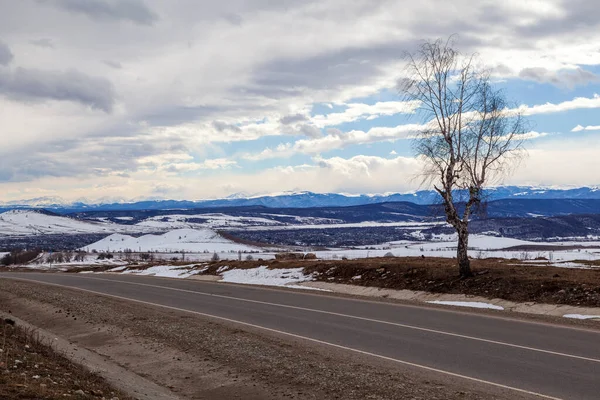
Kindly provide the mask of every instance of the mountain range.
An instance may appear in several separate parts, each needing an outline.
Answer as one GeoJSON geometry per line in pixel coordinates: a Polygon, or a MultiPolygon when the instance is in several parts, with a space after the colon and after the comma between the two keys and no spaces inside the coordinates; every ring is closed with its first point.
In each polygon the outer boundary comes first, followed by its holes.
{"type": "MultiPolygon", "coordinates": [[[[354,195],[333,193],[294,192],[257,196],[235,195],[221,199],[188,201],[190,200],[147,200],[132,202],[111,201],[101,202],[65,202],[58,198],[40,198],[28,200],[0,203],[0,211],[15,209],[44,209],[63,214],[76,212],[95,211],[192,209],[206,208],[227,207],[261,206],[273,208],[343,207],[392,202],[408,202],[420,205],[435,204],[439,202],[439,196],[434,190],[424,190],[409,193],[373,194],[354,195]]],[[[488,201],[507,199],[550,199],[559,200],[563,199],[578,200],[600,199],[600,187],[583,187],[567,189],[515,186],[502,186],[486,189],[485,196],[488,201]]]]}

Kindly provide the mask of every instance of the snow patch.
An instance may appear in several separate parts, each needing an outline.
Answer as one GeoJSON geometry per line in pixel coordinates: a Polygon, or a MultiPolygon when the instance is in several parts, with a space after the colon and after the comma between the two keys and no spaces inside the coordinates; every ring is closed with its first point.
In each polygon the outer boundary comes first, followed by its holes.
{"type": "Polygon", "coordinates": [[[600,320],[600,315],[591,315],[573,314],[567,314],[563,315],[564,318],[579,319],[581,320],[596,319],[600,320]]]}
{"type": "Polygon", "coordinates": [[[481,302],[472,302],[450,301],[428,301],[427,303],[444,305],[448,305],[462,307],[467,307],[484,309],[503,310],[505,309],[503,307],[487,303],[481,302]]]}
{"type": "Polygon", "coordinates": [[[313,289],[303,286],[296,285],[299,283],[312,280],[314,278],[310,275],[305,275],[302,268],[278,269],[270,269],[266,266],[261,266],[251,269],[234,269],[227,271],[221,273],[224,282],[245,284],[254,285],[281,286],[306,289],[313,289]]]}
{"type": "Polygon", "coordinates": [[[174,278],[186,278],[195,274],[197,271],[189,269],[194,266],[183,266],[163,265],[158,266],[154,266],[143,270],[128,270],[121,272],[124,274],[131,274],[147,276],[165,277],[174,278]]]}

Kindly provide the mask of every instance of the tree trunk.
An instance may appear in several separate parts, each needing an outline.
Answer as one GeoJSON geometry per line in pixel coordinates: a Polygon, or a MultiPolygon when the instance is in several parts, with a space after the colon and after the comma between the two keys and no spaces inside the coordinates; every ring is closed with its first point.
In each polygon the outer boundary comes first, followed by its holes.
{"type": "Polygon", "coordinates": [[[470,261],[468,257],[468,231],[465,227],[464,229],[458,229],[458,241],[457,258],[459,266],[459,273],[461,278],[467,278],[473,276],[470,266],[470,261]]]}

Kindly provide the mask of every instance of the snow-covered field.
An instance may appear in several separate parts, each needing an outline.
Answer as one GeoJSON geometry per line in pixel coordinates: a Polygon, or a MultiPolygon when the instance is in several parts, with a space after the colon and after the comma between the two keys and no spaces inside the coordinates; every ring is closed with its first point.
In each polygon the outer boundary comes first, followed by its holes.
{"type": "MultiPolygon", "coordinates": [[[[0,214],[0,236],[22,236],[46,234],[72,234],[105,233],[110,236],[82,248],[86,251],[109,252],[116,253],[128,251],[153,253],[156,259],[173,259],[173,253],[185,253],[185,259],[192,261],[208,261],[217,252],[220,259],[238,259],[240,251],[244,260],[247,253],[254,253],[252,258],[273,259],[275,252],[285,251],[284,248],[263,249],[225,239],[213,230],[217,228],[246,229],[250,230],[315,228],[392,226],[412,230],[413,241],[397,241],[353,248],[331,248],[314,252],[319,259],[328,259],[381,257],[389,254],[399,257],[411,256],[442,257],[451,258],[456,256],[456,235],[434,235],[432,241],[425,241],[421,230],[441,223],[403,222],[389,223],[367,222],[352,224],[335,224],[333,220],[307,218],[299,222],[315,222],[308,225],[288,225],[266,218],[236,217],[221,213],[190,215],[173,214],[148,218],[134,225],[119,224],[108,221],[86,221],[34,211],[16,210],[0,214]]],[[[487,235],[471,235],[469,245],[472,258],[485,258],[496,257],[528,262],[537,259],[546,259],[548,264],[566,268],[589,268],[589,266],[574,261],[600,260],[600,241],[584,241],[566,240],[562,242],[534,242],[487,235]],[[536,246],[534,251],[506,250],[517,246],[536,246]],[[567,248],[580,245],[587,248],[575,249],[567,248]]],[[[87,264],[96,263],[96,258],[86,259],[87,264]]],[[[130,221],[132,217],[118,217],[125,221],[130,221]]],[[[303,252],[312,252],[309,247],[303,252]]]]}
{"type": "Polygon", "coordinates": [[[150,228],[163,230],[170,229],[195,228],[226,228],[256,226],[282,226],[282,223],[270,219],[254,217],[240,217],[219,213],[210,213],[212,214],[184,215],[174,214],[163,216],[150,217],[136,224],[137,227],[144,228],[150,228]]]}
{"type": "Polygon", "coordinates": [[[95,243],[82,248],[87,251],[114,252],[122,252],[128,250],[136,252],[215,252],[219,253],[224,252],[246,252],[257,251],[257,248],[237,243],[224,238],[214,231],[209,229],[174,229],[161,235],[144,235],[136,238],[128,235],[118,234],[111,235],[95,243]]]}
{"type": "MultiPolygon", "coordinates": [[[[471,235],[469,242],[470,254],[473,258],[489,258],[493,257],[529,261],[543,257],[555,266],[569,268],[581,268],[586,266],[576,263],[563,263],[578,260],[600,260],[600,245],[596,242],[556,242],[548,243],[532,242],[508,238],[480,235],[471,235]],[[504,249],[517,246],[546,246],[549,250],[521,251],[504,249]],[[579,249],[566,249],[554,250],[556,246],[564,247],[577,245],[587,246],[591,248],[579,249]]],[[[450,258],[456,257],[456,251],[457,243],[455,235],[440,235],[433,242],[411,241],[396,241],[374,246],[364,246],[354,249],[334,249],[316,252],[317,257],[324,259],[337,259],[344,258],[353,259],[371,257],[382,257],[389,253],[397,257],[421,257],[419,256],[450,258]]]]}
{"type": "Polygon", "coordinates": [[[0,213],[0,236],[23,236],[43,234],[66,234],[89,233],[109,233],[114,231],[119,228],[116,224],[87,222],[77,220],[65,217],[48,215],[34,211],[16,210],[0,213]]]}

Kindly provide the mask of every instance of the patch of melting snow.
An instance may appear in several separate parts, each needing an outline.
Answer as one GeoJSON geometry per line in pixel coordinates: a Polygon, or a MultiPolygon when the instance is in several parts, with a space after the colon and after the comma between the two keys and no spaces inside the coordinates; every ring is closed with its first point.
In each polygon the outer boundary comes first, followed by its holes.
{"type": "Polygon", "coordinates": [[[249,269],[234,269],[222,272],[223,282],[236,283],[254,285],[281,286],[305,289],[315,289],[313,288],[297,285],[299,283],[312,280],[314,278],[310,275],[306,275],[302,272],[303,268],[279,269],[270,269],[266,266],[258,266],[260,267],[249,269]]]}
{"type": "Polygon", "coordinates": [[[500,310],[504,310],[503,307],[487,303],[481,302],[472,302],[450,301],[427,301],[427,303],[443,305],[448,305],[452,306],[465,307],[477,308],[486,309],[500,310]]]}
{"type": "Polygon", "coordinates": [[[592,269],[592,267],[588,265],[579,263],[571,262],[563,262],[561,263],[556,263],[550,264],[550,266],[564,268],[585,269],[592,269]]]}
{"type": "Polygon", "coordinates": [[[585,320],[592,319],[596,319],[600,320],[600,315],[590,315],[572,314],[566,314],[562,316],[565,318],[578,319],[585,320]]]}
{"type": "Polygon", "coordinates": [[[182,266],[165,265],[159,266],[161,265],[148,268],[144,270],[127,270],[122,272],[124,274],[147,275],[150,276],[162,277],[179,278],[186,278],[194,274],[198,271],[188,269],[190,267],[182,266]]]}
{"type": "Polygon", "coordinates": [[[111,269],[105,272],[121,272],[127,269],[129,267],[125,266],[120,266],[111,269]]]}

